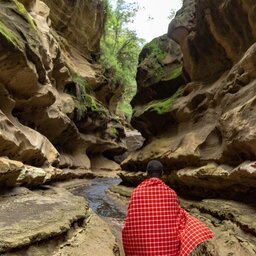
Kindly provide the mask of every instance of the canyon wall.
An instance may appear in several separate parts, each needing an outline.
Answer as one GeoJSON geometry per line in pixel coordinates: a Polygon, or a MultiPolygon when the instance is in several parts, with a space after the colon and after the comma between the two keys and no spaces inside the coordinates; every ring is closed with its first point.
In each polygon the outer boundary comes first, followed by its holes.
{"type": "Polygon", "coordinates": [[[0,202],[1,215],[0,220],[0,254],[4,256],[75,255],[120,255],[116,240],[108,225],[90,209],[85,198],[74,195],[66,190],[75,186],[89,184],[88,180],[84,179],[58,184],[54,182],[79,178],[94,178],[97,170],[120,170],[120,165],[104,157],[108,155],[118,155],[124,153],[127,148],[125,136],[129,132],[124,121],[115,114],[115,108],[112,104],[111,98],[120,93],[120,87],[112,88],[103,74],[103,69],[99,63],[100,41],[103,33],[106,16],[106,2],[101,0],[79,0],[75,1],[44,0],[6,0],[0,2],[0,202]]]}
{"type": "Polygon", "coordinates": [[[100,0],[94,1],[83,0],[79,1],[60,1],[10,0],[0,2],[0,117],[0,183],[5,186],[26,185],[36,185],[70,177],[81,177],[90,173],[95,158],[98,163],[98,158],[103,159],[102,154],[121,154],[126,150],[125,133],[123,121],[113,112],[108,111],[111,107],[107,102],[101,99],[102,90],[104,90],[104,96],[110,98],[121,90],[105,86],[107,82],[103,74],[101,66],[98,64],[100,39],[103,33],[106,16],[105,9],[105,2],[100,0]]]}
{"type": "Polygon", "coordinates": [[[146,139],[143,148],[131,154],[122,164],[124,171],[120,175],[125,185],[136,185],[145,178],[145,171],[147,162],[152,159],[158,159],[165,165],[165,181],[184,198],[203,201],[182,201],[184,206],[196,215],[202,217],[216,233],[215,244],[218,248],[216,255],[252,255],[256,254],[255,241],[256,155],[256,22],[255,15],[256,5],[254,1],[226,0],[209,1],[205,0],[184,0],[183,5],[169,25],[168,34],[153,40],[141,52],[137,74],[138,92],[133,100],[134,114],[132,121],[133,126],[139,130],[146,139]],[[236,203],[228,200],[235,200],[241,203],[236,203]],[[237,220],[244,216],[244,221],[237,220]],[[236,249],[231,249],[231,242],[236,249]],[[227,238],[226,245],[222,242],[227,238]],[[147,96],[142,100],[142,94],[147,96]],[[241,235],[241,241],[237,236],[241,235]]]}

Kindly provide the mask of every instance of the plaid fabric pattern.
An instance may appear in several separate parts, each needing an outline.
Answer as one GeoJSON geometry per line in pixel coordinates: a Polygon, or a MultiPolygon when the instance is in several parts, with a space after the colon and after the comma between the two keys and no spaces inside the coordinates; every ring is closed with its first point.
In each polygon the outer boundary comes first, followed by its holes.
{"type": "Polygon", "coordinates": [[[141,183],[133,192],[128,209],[128,213],[122,233],[123,243],[125,254],[127,256],[186,256],[200,243],[213,237],[213,234],[205,225],[195,218],[191,216],[179,206],[178,199],[176,193],[166,185],[159,178],[151,178],[141,183]]]}

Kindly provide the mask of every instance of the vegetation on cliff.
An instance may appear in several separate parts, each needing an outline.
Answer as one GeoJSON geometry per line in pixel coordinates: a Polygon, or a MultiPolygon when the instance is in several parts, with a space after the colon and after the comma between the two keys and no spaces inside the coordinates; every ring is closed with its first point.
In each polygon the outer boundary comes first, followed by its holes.
{"type": "Polygon", "coordinates": [[[138,9],[137,5],[133,3],[129,4],[122,0],[117,0],[115,4],[111,1],[106,1],[107,22],[105,28],[105,34],[101,42],[101,57],[100,59],[105,69],[105,74],[112,84],[122,87],[124,92],[122,102],[120,109],[128,118],[131,117],[132,109],[129,103],[136,92],[136,85],[135,76],[137,68],[137,64],[138,56],[142,48],[143,40],[137,37],[136,32],[128,28],[128,24],[133,21],[134,18],[138,9]]]}
{"type": "Polygon", "coordinates": [[[14,2],[17,7],[18,12],[29,22],[33,29],[36,29],[36,27],[33,19],[29,13],[27,11],[23,4],[16,0],[14,0],[14,2]]]}
{"type": "Polygon", "coordinates": [[[155,112],[160,115],[166,114],[166,113],[170,112],[171,108],[173,105],[176,99],[182,96],[184,89],[183,87],[180,87],[172,96],[166,99],[159,101],[154,101],[149,103],[141,108],[135,108],[134,115],[134,117],[138,117],[142,115],[143,113],[147,111],[151,111],[155,112]]]}
{"type": "Polygon", "coordinates": [[[0,22],[0,34],[3,36],[10,42],[14,45],[18,47],[19,45],[19,40],[18,38],[13,31],[11,31],[1,20],[0,22]]]}
{"type": "Polygon", "coordinates": [[[90,111],[95,112],[105,112],[105,110],[101,104],[92,96],[90,95],[91,91],[89,85],[88,85],[86,80],[81,76],[77,74],[72,75],[72,79],[76,86],[76,92],[74,96],[75,106],[78,120],[82,119],[86,112],[90,111]]]}

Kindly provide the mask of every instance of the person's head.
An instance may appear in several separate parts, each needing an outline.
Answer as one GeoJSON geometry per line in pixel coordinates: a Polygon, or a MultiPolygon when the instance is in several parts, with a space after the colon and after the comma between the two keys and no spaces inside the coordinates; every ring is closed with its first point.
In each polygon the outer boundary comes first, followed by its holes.
{"type": "Polygon", "coordinates": [[[161,178],[163,174],[163,166],[161,162],[157,160],[152,160],[148,162],[146,170],[149,177],[152,178],[152,177],[161,178]]]}

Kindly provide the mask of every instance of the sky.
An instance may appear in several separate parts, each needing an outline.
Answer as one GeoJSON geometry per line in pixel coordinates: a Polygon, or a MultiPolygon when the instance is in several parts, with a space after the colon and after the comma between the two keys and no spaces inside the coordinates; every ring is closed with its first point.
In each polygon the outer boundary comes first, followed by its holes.
{"type": "Polygon", "coordinates": [[[172,9],[176,10],[176,11],[180,9],[182,4],[182,0],[126,0],[126,2],[138,2],[140,9],[133,24],[132,23],[129,27],[136,30],[138,37],[145,39],[148,42],[154,38],[162,35],[167,33],[168,27],[170,20],[168,17],[170,14],[172,9]]]}

